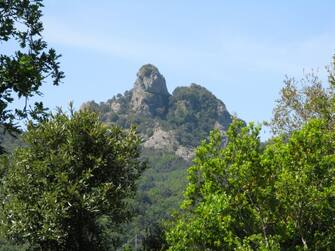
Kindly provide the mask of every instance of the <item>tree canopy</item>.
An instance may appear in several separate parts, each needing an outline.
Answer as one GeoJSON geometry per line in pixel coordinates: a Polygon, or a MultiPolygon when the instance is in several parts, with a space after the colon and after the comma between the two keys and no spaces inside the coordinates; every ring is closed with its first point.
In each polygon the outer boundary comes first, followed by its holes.
{"type": "Polygon", "coordinates": [[[301,128],[305,123],[314,118],[319,119],[323,119],[329,123],[330,129],[335,123],[335,54],[332,63],[327,69],[328,71],[328,81],[327,85],[323,84],[319,76],[315,72],[307,73],[299,81],[294,78],[286,78],[284,81],[284,86],[281,90],[279,99],[276,101],[276,105],[273,111],[273,117],[271,123],[270,123],[273,133],[277,135],[282,133],[289,134],[293,131],[301,128]]]}
{"type": "Polygon", "coordinates": [[[51,79],[54,85],[58,85],[64,76],[64,73],[60,70],[59,61],[59,56],[54,49],[49,49],[41,34],[43,30],[43,25],[41,21],[42,14],[41,9],[43,7],[42,0],[0,0],[0,45],[7,44],[13,54],[0,52],[0,125],[7,130],[11,131],[17,129],[17,120],[25,118],[35,119],[39,120],[45,118],[45,109],[41,102],[37,102],[33,105],[28,104],[28,99],[33,96],[40,95],[40,88],[44,82],[51,79]],[[19,99],[24,99],[26,104],[22,107],[16,106],[14,110],[12,104],[19,99]]]}
{"type": "Polygon", "coordinates": [[[329,130],[326,122],[322,120],[310,120],[302,129],[294,131],[289,139],[282,137],[275,138],[271,144],[263,147],[259,138],[259,128],[251,124],[246,127],[240,122],[235,121],[226,134],[228,142],[226,146],[222,148],[222,138],[218,132],[212,132],[209,143],[203,142],[197,150],[194,165],[189,170],[189,183],[181,206],[183,211],[172,225],[167,234],[167,240],[170,245],[170,250],[304,250],[327,250],[335,246],[333,218],[335,214],[335,175],[335,152],[333,145],[335,135],[334,130],[329,130]]]}
{"type": "Polygon", "coordinates": [[[1,171],[6,174],[2,177],[1,206],[1,229],[8,238],[17,241],[25,241],[44,250],[100,250],[104,248],[101,238],[98,221],[100,217],[107,217],[110,223],[117,225],[129,219],[128,198],[133,196],[136,188],[135,183],[146,165],[140,158],[139,146],[140,140],[134,129],[125,131],[117,127],[108,127],[99,122],[97,115],[87,111],[75,112],[69,116],[61,111],[48,120],[36,125],[30,124],[27,131],[23,136],[26,146],[16,150],[14,154],[4,159],[5,169],[1,171]]]}

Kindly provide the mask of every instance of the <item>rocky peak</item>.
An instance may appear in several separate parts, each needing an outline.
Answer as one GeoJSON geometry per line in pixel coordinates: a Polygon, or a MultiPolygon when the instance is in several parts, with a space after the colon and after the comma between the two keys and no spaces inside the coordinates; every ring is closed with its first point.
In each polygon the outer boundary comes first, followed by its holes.
{"type": "Polygon", "coordinates": [[[166,114],[168,107],[168,100],[170,95],[167,89],[165,78],[160,73],[158,69],[154,65],[150,64],[146,64],[139,69],[132,93],[131,104],[134,111],[142,113],[148,113],[154,116],[163,116],[166,114]]]}
{"type": "Polygon", "coordinates": [[[137,80],[136,80],[134,85],[134,89],[140,89],[144,91],[149,93],[162,95],[164,96],[168,96],[170,95],[167,89],[165,78],[160,73],[158,69],[154,65],[150,64],[147,64],[142,66],[139,70],[137,74],[137,80]]]}
{"type": "Polygon", "coordinates": [[[181,157],[188,160],[192,155],[193,149],[204,139],[208,137],[210,130],[215,128],[225,132],[232,121],[232,117],[223,102],[207,89],[197,84],[192,84],[189,86],[177,87],[170,95],[167,89],[165,79],[156,67],[150,64],[141,67],[138,72],[133,88],[122,95],[118,94],[106,102],[101,102],[98,104],[93,101],[83,104],[82,109],[89,108],[101,114],[101,120],[107,123],[115,123],[125,128],[129,128],[130,125],[135,124],[144,140],[144,147],[147,148],[172,152],[181,157]]]}

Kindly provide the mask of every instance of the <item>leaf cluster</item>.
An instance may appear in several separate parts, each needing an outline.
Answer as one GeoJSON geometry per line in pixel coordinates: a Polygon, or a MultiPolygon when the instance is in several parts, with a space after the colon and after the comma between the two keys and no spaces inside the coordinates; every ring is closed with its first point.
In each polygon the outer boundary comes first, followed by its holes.
{"type": "Polygon", "coordinates": [[[299,81],[294,78],[285,77],[284,86],[280,92],[280,98],[276,101],[276,105],[273,111],[273,118],[270,124],[272,131],[275,135],[284,134],[288,135],[293,131],[301,128],[305,123],[311,119],[323,119],[327,121],[331,128],[335,123],[335,94],[335,55],[332,64],[327,68],[328,74],[328,82],[326,87],[315,72],[307,73],[299,81]]]}
{"type": "Polygon", "coordinates": [[[211,135],[209,142],[203,142],[197,150],[193,166],[189,169],[188,184],[181,207],[183,211],[177,217],[167,233],[167,240],[170,246],[170,250],[283,250],[327,250],[335,245],[335,241],[333,237],[334,227],[332,221],[335,211],[334,191],[335,185],[334,174],[335,170],[334,165],[335,155],[333,144],[335,137],[334,131],[328,129],[328,124],[323,120],[312,120],[300,130],[294,131],[288,140],[284,137],[278,137],[265,147],[261,143],[259,137],[259,128],[251,124],[246,127],[240,122],[235,121],[228,131],[226,136],[228,140],[226,147],[222,147],[222,138],[220,134],[214,131],[211,135]]]}
{"type": "Polygon", "coordinates": [[[135,182],[145,168],[145,164],[140,158],[139,146],[140,140],[134,129],[125,131],[117,127],[107,127],[100,122],[96,114],[85,111],[76,112],[69,116],[61,111],[48,120],[36,125],[30,124],[27,131],[23,137],[26,147],[17,149],[13,155],[4,159],[4,175],[2,179],[1,206],[1,228],[7,237],[16,241],[27,241],[32,245],[36,245],[44,250],[90,250],[103,249],[97,222],[100,217],[107,217],[112,224],[119,224],[129,219],[128,198],[134,195],[136,188],[135,182]]]}
{"type": "Polygon", "coordinates": [[[64,76],[64,73],[60,70],[60,66],[58,61],[60,56],[56,53],[54,49],[49,49],[41,34],[43,30],[43,25],[41,21],[42,14],[41,9],[43,7],[42,0],[0,0],[0,44],[8,43],[15,48],[13,54],[0,54],[0,121],[2,126],[6,129],[12,131],[17,129],[17,120],[29,118],[35,120],[43,120],[46,116],[46,110],[41,102],[37,102],[32,106],[28,104],[28,99],[33,96],[42,95],[39,90],[41,86],[46,80],[51,79],[54,85],[58,85],[64,76]],[[25,99],[25,105],[21,108],[17,107],[14,111],[10,108],[12,103],[21,98],[25,99]]]}

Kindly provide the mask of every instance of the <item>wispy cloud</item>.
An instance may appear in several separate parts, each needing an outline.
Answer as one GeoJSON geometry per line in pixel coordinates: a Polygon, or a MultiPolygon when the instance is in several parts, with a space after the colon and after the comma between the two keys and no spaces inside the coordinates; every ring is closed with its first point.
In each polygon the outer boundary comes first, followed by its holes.
{"type": "Polygon", "coordinates": [[[267,71],[294,74],[301,71],[302,67],[322,67],[327,63],[323,60],[328,57],[329,61],[333,52],[334,53],[335,36],[332,34],[322,34],[305,39],[292,41],[264,41],[260,38],[243,37],[243,36],[238,37],[228,36],[227,34],[213,38],[216,42],[200,49],[195,45],[186,46],[181,44],[157,43],[150,41],[150,36],[146,39],[142,37],[136,37],[131,34],[121,37],[114,34],[93,34],[81,32],[66,24],[49,18],[46,22],[46,27],[45,36],[48,41],[58,44],[97,52],[134,61],[145,62],[149,60],[153,62],[161,62],[179,67],[199,67],[203,64],[213,64],[217,70],[217,67],[228,70],[242,68],[252,71],[261,72],[267,71]]]}
{"type": "Polygon", "coordinates": [[[192,48],[177,46],[167,43],[152,43],[149,38],[146,40],[130,35],[126,37],[122,37],[113,36],[113,34],[91,34],[77,31],[73,28],[59,22],[56,22],[49,18],[46,23],[46,29],[44,35],[48,41],[65,46],[68,46],[82,49],[96,51],[96,52],[137,61],[142,61],[148,59],[150,59],[156,62],[162,62],[169,63],[176,65],[181,65],[187,63],[194,62],[198,59],[203,58],[208,58],[213,56],[211,53],[203,51],[194,51],[192,48]]]}

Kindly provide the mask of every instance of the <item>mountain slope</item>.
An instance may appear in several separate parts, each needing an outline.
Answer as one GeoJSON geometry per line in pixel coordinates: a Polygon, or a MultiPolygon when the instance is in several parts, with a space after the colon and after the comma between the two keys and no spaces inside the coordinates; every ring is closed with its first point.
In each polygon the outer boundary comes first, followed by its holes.
{"type": "Polygon", "coordinates": [[[124,128],[128,128],[132,125],[136,125],[144,140],[144,147],[172,152],[188,161],[192,156],[192,150],[199,144],[201,140],[206,138],[212,129],[216,128],[222,131],[226,130],[232,119],[223,102],[217,98],[205,88],[193,83],[188,87],[179,87],[174,90],[172,95],[168,92],[165,79],[154,65],[149,64],[141,67],[138,73],[133,89],[126,91],[123,95],[119,94],[106,102],[97,103],[92,101],[83,104],[81,109],[89,108],[100,113],[102,121],[109,123],[114,123],[124,128]]]}
{"type": "Polygon", "coordinates": [[[135,216],[133,220],[125,226],[126,235],[121,236],[121,241],[133,247],[137,245],[147,250],[159,250],[162,240],[161,221],[168,218],[173,210],[177,209],[182,197],[182,192],[186,185],[186,169],[191,165],[191,161],[195,147],[199,145],[200,141],[207,138],[211,130],[216,128],[224,132],[231,122],[232,117],[227,110],[224,103],[205,88],[194,83],[187,87],[178,87],[170,94],[167,88],[165,79],[155,66],[149,64],[141,67],[138,72],[133,89],[126,91],[123,95],[119,94],[105,102],[98,103],[91,101],[82,104],[81,109],[89,108],[99,113],[101,120],[108,124],[116,124],[126,129],[135,124],[143,139],[143,156],[147,158],[150,167],[143,175],[138,184],[138,192],[134,202],[135,216]]]}

